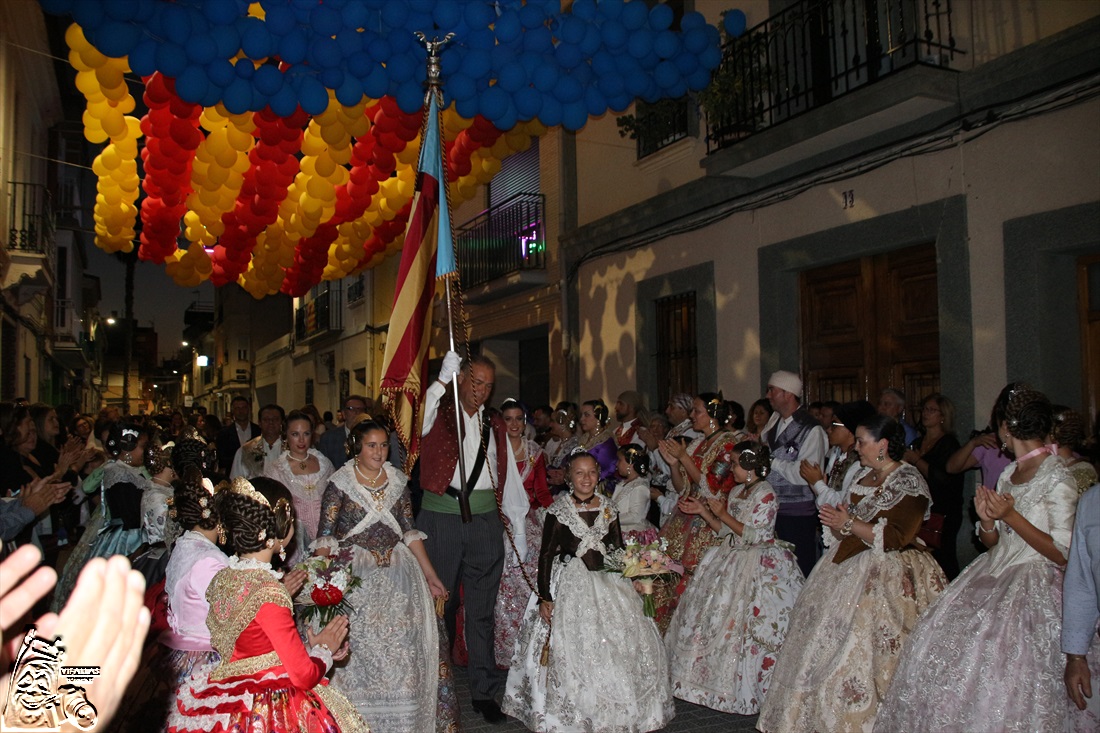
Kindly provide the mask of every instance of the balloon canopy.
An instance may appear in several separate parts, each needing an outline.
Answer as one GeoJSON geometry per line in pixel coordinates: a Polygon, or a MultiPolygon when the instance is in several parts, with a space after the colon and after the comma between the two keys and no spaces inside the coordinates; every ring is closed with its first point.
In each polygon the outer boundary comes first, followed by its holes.
{"type": "Polygon", "coordinates": [[[452,201],[467,200],[500,169],[500,161],[552,127],[580,130],[590,117],[625,109],[637,98],[651,102],[704,88],[721,59],[720,32],[695,11],[676,19],[670,6],[637,0],[575,0],[564,13],[558,0],[407,0],[260,0],[39,0],[46,12],[71,15],[75,22],[66,33],[78,88],[86,98],[85,136],[105,146],[92,167],[99,178],[95,214],[96,244],[107,251],[131,251],[141,216],[140,258],[162,264],[179,285],[238,282],[257,298],[280,291],[299,296],[322,279],[337,279],[375,264],[400,247],[414,187],[426,72],[425,52],[413,33],[455,37],[442,54],[445,141],[452,201]],[[139,119],[127,79],[141,76],[146,114],[139,119]]]}

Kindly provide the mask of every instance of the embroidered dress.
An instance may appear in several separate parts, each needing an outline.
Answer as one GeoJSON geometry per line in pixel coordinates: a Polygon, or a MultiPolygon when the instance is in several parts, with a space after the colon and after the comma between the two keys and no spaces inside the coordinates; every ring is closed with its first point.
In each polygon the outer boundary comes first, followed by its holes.
{"type": "Polygon", "coordinates": [[[213,645],[222,659],[215,669],[194,674],[181,688],[176,711],[169,716],[169,733],[355,733],[369,730],[352,705],[337,691],[328,686],[325,675],[332,665],[331,651],[315,646],[307,652],[298,634],[291,611],[291,599],[269,564],[231,557],[227,568],[216,574],[206,593],[210,606],[207,622],[213,645]]]}
{"type": "Polygon", "coordinates": [[[165,569],[169,561],[168,542],[169,527],[168,516],[168,500],[173,496],[173,487],[159,483],[159,479],[152,479],[141,497],[141,542],[148,547],[131,556],[131,565],[145,577],[147,589],[161,583],[165,576],[165,569]]]}
{"type": "MultiPolygon", "coordinates": [[[[968,731],[1062,731],[1070,706],[1062,680],[1064,658],[1060,651],[1062,569],[1043,556],[1003,522],[998,522],[999,541],[967,567],[923,618],[909,640],[875,730],[883,731],[963,730],[968,731]]],[[[1007,466],[998,483],[998,494],[1014,496],[1016,510],[1041,531],[1050,535],[1056,548],[1067,557],[1077,502],[1076,486],[1059,457],[1047,457],[1030,481],[1016,485],[1010,480],[1016,464],[1007,466]]]]}
{"type": "Polygon", "coordinates": [[[786,635],[791,612],[804,582],[791,546],[775,538],[774,525],[779,506],[773,488],[765,481],[758,481],[743,498],[741,486],[731,491],[727,511],[745,526],[741,537],[723,526],[722,543],[708,550],[697,568],[695,580],[685,592],[664,638],[669,651],[673,696],[728,713],[756,715],[768,689],[772,670],[786,635]]]}
{"type": "Polygon", "coordinates": [[[413,526],[411,500],[405,476],[388,462],[383,465],[387,481],[375,491],[362,486],[355,476],[355,463],[350,461],[332,475],[323,497],[319,535],[312,548],[353,548],[353,571],[363,582],[347,596],[353,610],[349,618],[350,654],[346,663],[338,665],[332,677],[334,687],[342,691],[367,722],[377,731],[422,733],[458,730],[458,709],[442,624],[436,615],[434,601],[421,567],[407,544],[426,537],[413,526]]]}
{"type": "MultiPolygon", "coordinates": [[[[873,524],[873,542],[867,543],[853,535],[832,544],[809,576],[793,610],[787,635],[772,675],[771,684],[756,726],[766,733],[785,731],[869,731],[894,674],[902,649],[920,614],[932,603],[946,585],[944,573],[929,553],[912,545],[931,503],[927,484],[915,468],[903,463],[888,475],[879,489],[851,484],[851,517],[873,524]]],[[[862,469],[856,482],[871,470],[862,469]]]]}
{"type": "Polygon", "coordinates": [[[647,519],[650,503],[650,485],[647,477],[639,477],[629,482],[621,483],[617,488],[612,498],[612,502],[618,511],[622,531],[626,537],[638,535],[648,530],[656,529],[647,519]]]}
{"type": "MultiPolygon", "coordinates": [[[[718,536],[701,517],[684,513],[676,509],[660,531],[660,536],[668,541],[667,555],[683,563],[685,572],[676,583],[659,583],[655,586],[656,622],[662,633],[666,630],[681,596],[690,583],[698,563],[709,548],[717,544],[718,536]]],[[[704,480],[692,486],[689,492],[702,500],[727,496],[735,483],[731,469],[732,450],[737,441],[733,432],[722,430],[707,438],[699,438],[687,447],[687,451],[704,480]]],[[[675,470],[680,470],[687,482],[686,471],[678,465],[675,470]]]]}
{"type": "Polygon", "coordinates": [[[667,656],[655,625],[643,615],[642,601],[629,581],[615,574],[602,572],[603,558],[610,547],[622,547],[616,512],[607,499],[598,498],[594,510],[578,512],[569,494],[560,496],[548,510],[539,561],[539,593],[555,602],[551,627],[540,618],[538,597],[531,595],[509,673],[502,709],[532,730],[544,732],[585,731],[630,732],[660,730],[674,717],[675,709],[669,686],[667,656]],[[550,639],[548,666],[539,664],[548,634],[550,639]]]}
{"type": "Polygon", "coordinates": [[[523,576],[524,571],[533,584],[537,576],[538,560],[545,509],[552,501],[546,481],[545,457],[540,447],[533,441],[527,439],[523,458],[518,458],[516,464],[518,475],[526,491],[530,505],[525,521],[526,559],[521,567],[514,552],[505,539],[505,567],[502,573],[494,614],[495,622],[495,658],[498,666],[505,668],[510,665],[516,637],[532,590],[523,576]]]}
{"type": "Polygon", "coordinates": [[[329,478],[333,473],[333,467],[330,461],[316,449],[311,448],[308,454],[317,458],[319,468],[317,472],[301,475],[295,475],[291,469],[289,451],[284,451],[265,465],[265,476],[279,481],[290,490],[298,517],[294,552],[288,560],[291,565],[298,563],[306,556],[307,550],[317,535],[321,513],[322,497],[329,478]]]}
{"type": "Polygon", "coordinates": [[[147,651],[138,674],[120,708],[130,712],[125,716],[118,716],[108,730],[147,733],[165,730],[170,712],[175,710],[179,690],[194,674],[211,672],[220,660],[211,643],[206,621],[209,609],[206,592],[214,576],[228,565],[228,558],[216,545],[199,532],[187,531],[182,534],[174,544],[165,574],[165,589],[168,599],[168,628],[147,651]]]}

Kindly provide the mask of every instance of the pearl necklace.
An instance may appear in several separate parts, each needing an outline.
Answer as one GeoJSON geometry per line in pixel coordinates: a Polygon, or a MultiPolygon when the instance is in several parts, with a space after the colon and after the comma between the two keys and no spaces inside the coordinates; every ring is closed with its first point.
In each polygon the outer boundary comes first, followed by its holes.
{"type": "Polygon", "coordinates": [[[287,452],[288,460],[292,460],[298,462],[299,468],[303,471],[307,469],[308,463],[310,456],[308,450],[304,458],[300,458],[294,455],[288,450],[287,452]]]}
{"type": "Polygon", "coordinates": [[[358,461],[355,461],[354,468],[356,474],[361,477],[366,484],[367,488],[373,491],[377,491],[380,487],[377,483],[382,477],[384,473],[384,468],[380,467],[377,474],[373,478],[369,477],[359,469],[358,461]]]}

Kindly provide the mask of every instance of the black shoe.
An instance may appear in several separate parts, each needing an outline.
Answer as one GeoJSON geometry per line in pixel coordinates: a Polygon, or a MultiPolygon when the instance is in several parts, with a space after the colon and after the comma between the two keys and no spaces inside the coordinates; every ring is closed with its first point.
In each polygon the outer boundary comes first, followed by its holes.
{"type": "Polygon", "coordinates": [[[500,706],[493,699],[479,700],[471,700],[471,706],[474,711],[482,714],[487,723],[498,724],[505,721],[507,717],[501,710],[500,706]]]}

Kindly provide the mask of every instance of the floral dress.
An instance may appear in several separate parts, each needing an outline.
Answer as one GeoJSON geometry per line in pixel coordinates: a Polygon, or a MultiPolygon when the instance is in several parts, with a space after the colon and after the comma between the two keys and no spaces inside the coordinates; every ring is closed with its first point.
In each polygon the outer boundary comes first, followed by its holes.
{"type": "MultiPolygon", "coordinates": [[[[718,536],[700,516],[687,514],[676,509],[660,531],[660,536],[668,541],[667,554],[683,564],[685,572],[677,583],[659,583],[655,586],[656,622],[662,633],[666,630],[680,598],[690,583],[698,563],[708,549],[719,542],[718,536]]],[[[687,450],[705,481],[690,487],[689,492],[702,500],[727,496],[736,483],[732,474],[732,449],[738,440],[733,432],[723,430],[707,438],[699,438],[688,446],[687,450]]],[[[678,465],[675,470],[681,470],[687,482],[686,471],[678,465]]]]}
{"type": "MultiPolygon", "coordinates": [[[[928,551],[914,543],[931,501],[927,484],[916,468],[904,463],[889,474],[878,488],[851,484],[851,517],[874,525],[870,544],[852,534],[837,542],[830,532],[831,545],[809,575],[792,613],[788,632],[772,675],[771,684],[756,726],[765,733],[815,731],[871,731],[905,644],[921,613],[930,606],[946,585],[944,573],[928,551]]],[[[871,470],[864,467],[856,478],[857,482],[871,470]]]]}
{"type": "Polygon", "coordinates": [[[169,716],[169,733],[359,733],[370,730],[347,699],[329,686],[325,676],[333,664],[331,651],[317,645],[306,651],[295,625],[290,596],[268,563],[231,557],[227,568],[217,573],[206,592],[210,608],[207,620],[212,643],[221,660],[216,668],[195,673],[181,688],[176,710],[169,716]]]}
{"type": "Polygon", "coordinates": [[[616,574],[602,572],[603,559],[610,548],[623,546],[616,513],[609,501],[601,496],[595,507],[579,512],[568,494],[559,496],[548,510],[539,557],[539,595],[555,602],[550,626],[539,615],[539,597],[532,594],[526,610],[506,688],[501,710],[523,722],[530,730],[551,733],[580,730],[622,733],[659,730],[675,716],[675,709],[668,682],[668,665],[666,651],[652,620],[644,616],[642,600],[629,581],[616,574]],[[540,664],[547,644],[549,653],[546,666],[540,664]]]}
{"type": "Polygon", "coordinates": [[[521,565],[505,538],[505,567],[502,573],[494,614],[495,620],[495,657],[497,665],[505,668],[510,665],[516,638],[532,590],[523,574],[533,583],[537,575],[539,549],[541,545],[542,527],[546,509],[552,502],[546,476],[545,456],[541,448],[533,441],[526,440],[525,458],[516,461],[518,480],[522,481],[530,504],[525,523],[526,560],[521,565]]]}
{"type": "Polygon", "coordinates": [[[421,733],[458,730],[458,708],[442,622],[435,614],[435,604],[423,572],[408,544],[426,537],[413,526],[411,500],[405,475],[388,463],[383,464],[388,481],[376,490],[361,486],[356,478],[353,461],[333,473],[323,495],[319,532],[312,548],[352,548],[352,570],[363,582],[347,596],[353,610],[349,618],[350,656],[333,672],[333,685],[344,693],[366,721],[377,731],[421,733]]]}
{"type": "Polygon", "coordinates": [[[779,505],[771,485],[762,480],[748,487],[739,487],[731,491],[727,511],[745,526],[741,537],[724,525],[720,536],[726,541],[709,549],[697,568],[694,581],[684,594],[664,637],[669,653],[674,696],[724,712],[745,715],[756,715],[767,691],[773,667],[785,638],[792,610],[804,582],[791,545],[775,538],[774,527],[779,505]]]}
{"type": "MultiPolygon", "coordinates": [[[[967,567],[921,620],[908,643],[875,730],[884,731],[964,730],[969,731],[1061,731],[1071,706],[1062,681],[1064,659],[1060,649],[1062,569],[1043,556],[1007,525],[998,521],[999,541],[967,567]]],[[[1030,481],[1016,485],[1010,480],[1016,464],[1007,466],[998,483],[998,494],[1014,496],[1016,510],[1038,529],[1050,535],[1057,550],[1067,558],[1078,499],[1076,486],[1060,457],[1047,457],[1030,481]]]]}
{"type": "Polygon", "coordinates": [[[277,480],[289,489],[291,493],[298,518],[296,533],[295,548],[288,562],[295,564],[304,558],[307,550],[317,535],[321,512],[322,496],[329,478],[334,470],[330,461],[316,449],[311,448],[308,453],[318,459],[318,471],[310,474],[297,475],[291,470],[289,451],[284,451],[267,463],[264,472],[267,477],[277,480]]]}

